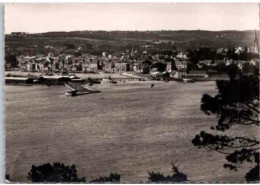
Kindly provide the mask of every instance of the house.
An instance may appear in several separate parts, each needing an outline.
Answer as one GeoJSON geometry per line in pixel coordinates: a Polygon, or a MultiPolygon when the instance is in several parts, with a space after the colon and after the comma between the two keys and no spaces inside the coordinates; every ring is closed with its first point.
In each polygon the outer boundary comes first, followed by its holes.
{"type": "Polygon", "coordinates": [[[127,63],[115,63],[115,71],[127,71],[127,63]]]}
{"type": "Polygon", "coordinates": [[[175,71],[175,70],[170,73],[170,77],[172,77],[176,79],[181,79],[182,77],[183,76],[187,74],[187,69],[181,69],[177,71],[175,71]]]}
{"type": "Polygon", "coordinates": [[[171,61],[170,63],[169,61],[166,65],[166,71],[171,71],[172,69],[171,61]]]}
{"type": "Polygon", "coordinates": [[[72,72],[76,72],[77,70],[77,68],[74,64],[71,69],[72,72]]]}
{"type": "Polygon", "coordinates": [[[113,67],[112,63],[105,63],[103,68],[105,71],[106,72],[112,72],[113,70],[112,71],[113,67]]]}
{"type": "MultiPolygon", "coordinates": [[[[98,64],[95,62],[92,62],[88,63],[82,64],[82,71],[85,72],[96,72],[98,69],[98,64]]],[[[76,66],[75,67],[76,69],[76,66]]]]}
{"type": "Polygon", "coordinates": [[[96,72],[98,69],[97,63],[95,62],[96,63],[92,62],[89,64],[89,67],[90,71],[96,72]]]}
{"type": "Polygon", "coordinates": [[[141,64],[135,63],[133,65],[133,71],[140,73],[142,72],[142,68],[141,64]]]}
{"type": "Polygon", "coordinates": [[[231,59],[229,60],[225,60],[227,61],[225,62],[227,67],[229,65],[235,62],[231,59]]]}
{"type": "Polygon", "coordinates": [[[249,61],[251,65],[257,66],[258,65],[260,60],[258,59],[253,59],[249,61]]]}
{"type": "Polygon", "coordinates": [[[28,62],[26,65],[26,71],[30,72],[33,71],[33,66],[32,62],[28,62]]]}
{"type": "Polygon", "coordinates": [[[188,57],[186,52],[180,52],[176,55],[176,59],[177,58],[185,60],[189,59],[189,57],[188,57]]]}
{"type": "Polygon", "coordinates": [[[20,36],[28,34],[25,32],[11,32],[11,36],[20,36]]]}
{"type": "Polygon", "coordinates": [[[158,72],[158,68],[153,68],[149,71],[150,73],[151,74],[157,72],[158,72]]]}
{"type": "MultiPolygon", "coordinates": [[[[163,73],[159,72],[160,71],[156,71],[154,72],[150,72],[150,78],[154,80],[161,80],[163,77],[163,73]]],[[[154,68],[153,67],[153,69],[154,69],[154,68]]]]}
{"type": "MultiPolygon", "coordinates": [[[[88,68],[89,64],[83,64],[82,67],[82,72],[87,72],[88,70],[88,68]]],[[[67,68],[67,65],[65,63],[64,68],[67,68]]]]}
{"type": "Polygon", "coordinates": [[[242,71],[244,64],[245,66],[246,61],[239,60],[237,61],[237,65],[242,71]]]}
{"type": "Polygon", "coordinates": [[[187,69],[187,61],[175,60],[175,65],[178,70],[183,69],[187,69]]]}
{"type": "Polygon", "coordinates": [[[11,63],[9,63],[5,62],[5,70],[7,70],[11,69],[12,66],[11,63]]]}
{"type": "Polygon", "coordinates": [[[52,63],[51,68],[52,71],[56,71],[56,69],[57,69],[55,64],[53,64],[52,63]]]}
{"type": "Polygon", "coordinates": [[[240,46],[240,47],[235,48],[235,52],[236,54],[240,54],[245,51],[245,48],[240,46]]]}
{"type": "Polygon", "coordinates": [[[212,62],[212,60],[203,60],[198,62],[200,63],[198,64],[203,65],[210,66],[212,62]]]}
{"type": "Polygon", "coordinates": [[[227,48],[220,48],[218,49],[217,50],[217,54],[227,55],[227,53],[229,49],[227,48]]]}
{"type": "Polygon", "coordinates": [[[226,66],[226,61],[224,60],[215,60],[214,62],[214,66],[221,64],[225,64],[226,66]]]}

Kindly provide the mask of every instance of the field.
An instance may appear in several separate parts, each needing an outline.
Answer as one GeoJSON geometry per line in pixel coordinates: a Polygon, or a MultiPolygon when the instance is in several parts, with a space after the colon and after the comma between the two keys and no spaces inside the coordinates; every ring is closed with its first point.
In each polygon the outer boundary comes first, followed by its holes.
{"type": "MultiPolygon", "coordinates": [[[[199,149],[193,146],[191,142],[196,133],[208,129],[216,121],[215,117],[205,115],[200,109],[200,99],[204,93],[216,94],[215,82],[200,82],[187,84],[175,82],[155,82],[154,88],[149,87],[152,82],[131,82],[115,84],[104,83],[92,86],[102,91],[101,93],[74,97],[67,97],[63,94],[67,91],[66,87],[24,86],[5,86],[6,100],[6,170],[13,182],[27,182],[26,176],[32,164],[37,165],[49,162],[62,162],[66,164],[76,164],[80,178],[85,175],[88,180],[101,176],[105,176],[112,172],[121,173],[121,182],[147,182],[148,171],[162,172],[169,175],[171,171],[171,163],[178,164],[181,171],[187,174],[189,180],[194,182],[209,181],[219,181],[234,182],[243,181],[245,174],[250,168],[245,167],[237,172],[232,172],[222,167],[226,156],[204,149],[199,149]]],[[[257,136],[258,130],[248,130],[244,129],[237,129],[234,134],[241,135],[251,133],[257,136]]]]}

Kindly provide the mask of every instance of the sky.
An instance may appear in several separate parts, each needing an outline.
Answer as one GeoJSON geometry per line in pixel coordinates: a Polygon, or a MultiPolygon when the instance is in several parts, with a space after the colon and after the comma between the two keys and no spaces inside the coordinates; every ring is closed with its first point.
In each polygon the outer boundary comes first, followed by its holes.
{"type": "Polygon", "coordinates": [[[48,3],[44,4],[9,4],[5,5],[5,33],[18,32],[25,32],[34,33],[54,31],[66,31],[89,30],[138,30],[142,31],[147,30],[209,30],[215,31],[222,30],[252,30],[259,29],[259,5],[255,3],[79,3],[55,4],[48,3]]]}

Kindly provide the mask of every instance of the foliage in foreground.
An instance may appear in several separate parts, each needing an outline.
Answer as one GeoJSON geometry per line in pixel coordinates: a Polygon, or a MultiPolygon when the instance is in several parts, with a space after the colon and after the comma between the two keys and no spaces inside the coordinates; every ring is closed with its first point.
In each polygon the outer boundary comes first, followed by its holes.
{"type": "Polygon", "coordinates": [[[95,179],[89,182],[96,182],[100,183],[105,182],[120,182],[121,175],[116,173],[109,173],[111,174],[107,177],[100,177],[97,179],[95,179]]]}
{"type": "Polygon", "coordinates": [[[224,80],[217,81],[218,94],[214,97],[207,94],[203,94],[201,108],[207,115],[215,115],[218,119],[218,123],[210,128],[216,131],[217,134],[210,133],[203,131],[196,135],[192,141],[195,146],[205,148],[216,151],[225,155],[228,162],[223,166],[226,168],[237,171],[244,162],[252,163],[253,165],[252,169],[247,173],[245,177],[247,181],[260,181],[259,172],[259,139],[250,134],[249,132],[233,136],[222,134],[228,130],[232,130],[235,134],[242,127],[246,127],[248,130],[259,129],[260,122],[258,117],[259,113],[259,80],[257,75],[245,76],[240,75],[238,78],[235,74],[230,75],[230,81],[222,81],[224,80]]]}
{"type": "Polygon", "coordinates": [[[179,171],[178,166],[175,166],[173,163],[172,165],[172,170],[173,174],[171,175],[165,176],[159,172],[148,172],[149,176],[148,178],[149,182],[183,182],[188,181],[187,176],[187,175],[179,171]]]}
{"type": "Polygon", "coordinates": [[[66,166],[62,163],[53,163],[53,165],[52,165],[48,163],[46,164],[45,164],[37,166],[32,165],[32,167],[29,173],[27,178],[33,182],[53,182],[57,183],[62,182],[78,182],[76,183],[82,182],[86,182],[86,181],[85,177],[80,178],[77,176],[77,172],[76,167],[75,165],[67,166],[66,166]]]}
{"type": "MultiPolygon", "coordinates": [[[[76,165],[66,166],[62,163],[55,163],[51,164],[47,163],[42,165],[36,166],[32,165],[32,167],[29,173],[27,178],[33,182],[38,182],[42,183],[46,182],[59,183],[64,182],[69,183],[73,182],[74,183],[78,183],[87,182],[86,178],[84,177],[79,178],[77,175],[76,165]]],[[[112,173],[107,177],[100,177],[89,182],[97,183],[112,182],[120,182],[121,175],[116,173],[112,173]]],[[[8,178],[9,180],[9,175],[8,178]]]]}

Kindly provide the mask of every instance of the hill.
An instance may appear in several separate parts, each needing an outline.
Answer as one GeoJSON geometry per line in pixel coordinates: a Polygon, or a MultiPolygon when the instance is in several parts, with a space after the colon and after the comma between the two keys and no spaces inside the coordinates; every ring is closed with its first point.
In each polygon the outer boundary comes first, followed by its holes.
{"type": "Polygon", "coordinates": [[[113,54],[119,53],[132,48],[139,50],[143,50],[149,48],[164,50],[180,50],[193,49],[201,47],[219,48],[222,47],[235,47],[239,46],[252,47],[255,33],[254,31],[210,31],[198,30],[190,31],[180,30],[178,31],[83,31],[61,32],[52,32],[32,34],[25,33],[19,34],[7,34],[5,38],[6,48],[6,52],[17,54],[29,53],[30,54],[44,54],[50,52],[50,50],[61,51],[69,45],[73,47],[68,49],[74,49],[81,48],[82,52],[86,52],[100,55],[104,50],[113,54]]]}

